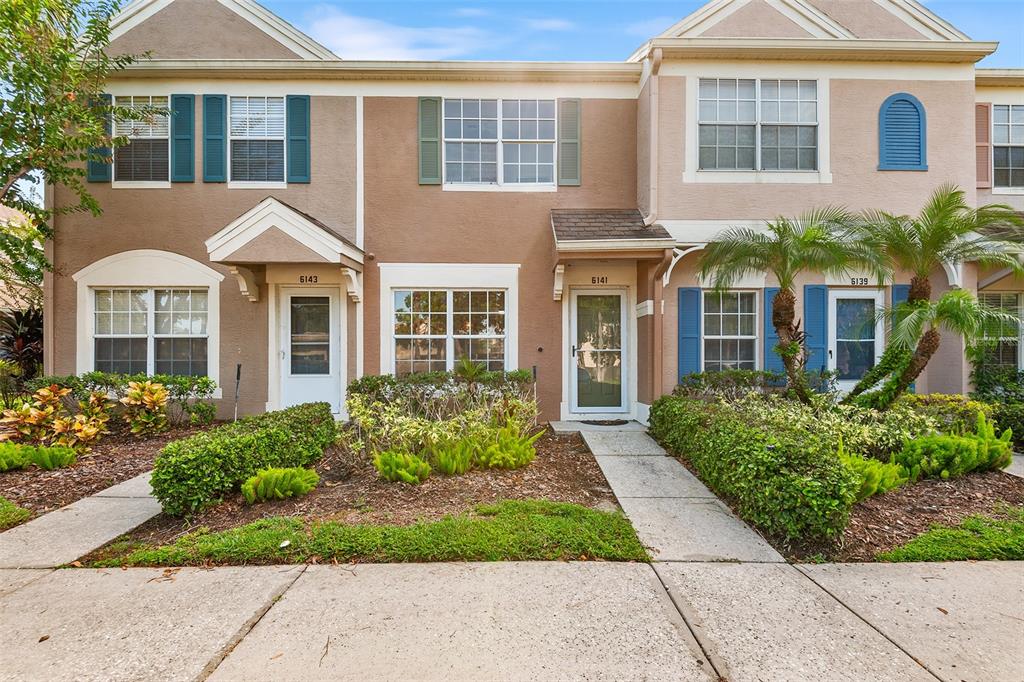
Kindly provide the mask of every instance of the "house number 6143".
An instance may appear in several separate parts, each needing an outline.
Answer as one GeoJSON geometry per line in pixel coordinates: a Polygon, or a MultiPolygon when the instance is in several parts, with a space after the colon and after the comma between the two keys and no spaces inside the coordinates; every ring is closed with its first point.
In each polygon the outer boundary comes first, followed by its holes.
{"type": "Polygon", "coordinates": [[[314,284],[318,283],[318,275],[299,275],[299,284],[314,284]]]}

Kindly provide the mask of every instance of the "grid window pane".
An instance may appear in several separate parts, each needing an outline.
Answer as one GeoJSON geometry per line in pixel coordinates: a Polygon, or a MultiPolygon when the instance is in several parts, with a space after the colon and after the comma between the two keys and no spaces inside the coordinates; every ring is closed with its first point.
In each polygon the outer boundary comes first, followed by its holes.
{"type": "Polygon", "coordinates": [[[995,187],[1024,187],[1024,105],[994,105],[993,110],[993,179],[995,187]]]}
{"type": "Polygon", "coordinates": [[[553,185],[555,178],[555,160],[556,109],[554,100],[518,100],[446,99],[443,106],[444,170],[446,183],[505,184],[540,183],[553,185]]]}
{"type": "Polygon", "coordinates": [[[705,291],[703,298],[703,327],[704,371],[719,371],[731,369],[756,369],[757,320],[756,303],[756,293],[748,291],[705,291]]]}
{"type": "Polygon", "coordinates": [[[230,98],[229,114],[231,179],[235,181],[266,182],[283,182],[285,178],[284,144],[285,128],[285,105],[283,97],[234,97],[230,98]]]}
{"type": "Polygon", "coordinates": [[[142,120],[124,120],[115,122],[115,135],[129,138],[128,144],[115,149],[113,153],[113,176],[115,181],[167,181],[169,177],[169,122],[166,110],[168,106],[168,96],[117,96],[114,100],[115,106],[136,109],[150,107],[162,111],[150,115],[142,120]]]}
{"type": "MultiPolygon", "coordinates": [[[[982,333],[984,356],[984,363],[1003,367],[1017,368],[1019,364],[1020,324],[1007,321],[995,321],[987,324],[982,333]]],[[[1017,317],[1020,315],[1020,295],[1016,293],[979,293],[978,298],[983,305],[1017,317]]]]}

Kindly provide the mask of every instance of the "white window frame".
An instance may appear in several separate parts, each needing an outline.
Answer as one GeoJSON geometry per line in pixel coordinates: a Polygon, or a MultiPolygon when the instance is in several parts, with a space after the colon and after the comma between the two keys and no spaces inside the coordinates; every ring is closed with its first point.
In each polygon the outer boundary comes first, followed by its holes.
{"type": "Polygon", "coordinates": [[[1018,107],[1024,110],[1024,102],[1016,103],[1012,102],[998,103],[993,102],[990,108],[989,134],[990,144],[990,153],[989,164],[991,176],[991,193],[995,195],[1024,195],[1024,187],[1018,186],[996,186],[994,156],[996,146],[1011,148],[1019,147],[1024,148],[1024,142],[1018,143],[996,143],[995,138],[995,126],[1000,124],[995,123],[995,110],[997,106],[1004,106],[1009,107],[1010,125],[1012,125],[1013,108],[1018,107]]]}
{"type": "MultiPolygon", "coordinates": [[[[836,370],[837,354],[837,337],[836,302],[839,298],[874,300],[876,312],[885,308],[885,288],[838,288],[828,287],[827,292],[827,314],[828,336],[826,366],[831,371],[836,370]]],[[[877,316],[875,323],[875,365],[881,359],[885,344],[885,320],[883,316],[877,316]]],[[[847,392],[856,385],[857,380],[836,380],[841,392],[847,392]]]]}
{"type": "Polygon", "coordinates": [[[700,300],[700,316],[701,332],[699,352],[701,373],[707,371],[705,364],[705,340],[754,340],[754,370],[760,370],[762,366],[762,355],[761,349],[762,339],[762,305],[763,289],[743,288],[733,288],[722,291],[721,293],[752,293],[754,297],[754,336],[740,335],[716,335],[710,336],[706,334],[704,296],[708,293],[714,293],[714,288],[702,288],[700,300]]]}
{"type": "MultiPolygon", "coordinates": [[[[519,301],[518,294],[519,264],[416,263],[381,263],[379,267],[380,277],[380,321],[381,325],[380,366],[382,372],[395,374],[394,290],[505,290],[505,368],[510,371],[518,368],[518,317],[519,301]]],[[[452,359],[450,351],[446,359],[452,359]]]]}
{"type": "MultiPolygon", "coordinates": [[[[96,339],[147,338],[147,365],[145,373],[151,376],[156,374],[156,343],[158,339],[207,339],[207,371],[209,372],[210,335],[209,314],[209,288],[196,286],[180,287],[98,286],[90,287],[94,328],[92,337],[94,345],[96,339]],[[204,291],[207,295],[208,304],[205,312],[207,316],[206,334],[159,334],[156,327],[156,314],[163,311],[156,311],[156,292],[165,290],[172,291],[204,291]],[[145,291],[146,309],[146,321],[147,331],[143,334],[135,333],[119,334],[115,333],[99,334],[95,330],[96,302],[96,293],[100,291],[132,291],[145,291]]],[[[95,356],[92,363],[95,370],[95,356]]]]}
{"type": "Polygon", "coordinates": [[[556,192],[558,185],[558,99],[554,97],[466,97],[442,97],[441,108],[441,157],[442,191],[496,191],[519,192],[556,192]],[[497,183],[455,183],[446,181],[446,142],[491,142],[491,140],[468,140],[464,138],[448,139],[444,133],[444,106],[448,100],[487,100],[494,99],[497,103],[497,183]],[[552,100],[555,106],[554,128],[555,132],[554,138],[550,140],[509,140],[510,145],[522,142],[533,143],[542,143],[551,142],[553,149],[553,181],[549,183],[505,183],[503,179],[504,170],[503,151],[505,141],[503,137],[503,102],[507,100],[519,101],[524,100],[552,100]]]}
{"type": "MultiPolygon", "coordinates": [[[[116,156],[119,148],[112,148],[110,171],[112,189],[171,189],[172,160],[171,129],[171,113],[167,113],[167,129],[168,161],[168,179],[164,181],[150,181],[116,180],[116,156]]],[[[154,97],[166,97],[168,109],[171,105],[171,95],[162,93],[152,93],[150,94],[132,94],[112,95],[115,105],[118,98],[131,98],[133,107],[135,98],[145,98],[151,102],[154,97]]],[[[156,137],[133,138],[129,136],[129,139],[165,139],[156,137]]],[[[114,123],[115,130],[113,131],[116,137],[116,123],[114,123]]]]}
{"type": "Polygon", "coordinates": [[[226,148],[228,175],[228,180],[227,184],[229,189],[282,189],[287,188],[288,169],[287,165],[288,149],[287,136],[288,126],[287,97],[283,95],[271,94],[252,95],[248,94],[227,95],[227,143],[226,148]],[[232,144],[234,140],[273,141],[282,141],[283,147],[283,179],[279,181],[257,181],[237,180],[233,179],[232,144]],[[252,137],[236,137],[232,135],[232,113],[231,100],[244,98],[248,101],[252,99],[281,99],[283,108],[283,124],[281,137],[274,136],[252,137]]]}
{"type": "MultiPolygon", "coordinates": [[[[978,298],[991,295],[1012,295],[1016,297],[1016,304],[1017,314],[1020,319],[1024,321],[1024,293],[1011,291],[978,291],[978,298]]],[[[1024,370],[1024,322],[1017,323],[1017,359],[1016,366],[1019,372],[1024,370]]],[[[994,337],[994,340],[1001,341],[1010,339],[1010,337],[994,337]]],[[[988,337],[982,336],[983,340],[993,340],[988,337]]]]}
{"type": "MultiPolygon", "coordinates": [[[[773,67],[755,67],[739,66],[731,70],[726,68],[714,73],[685,74],[684,158],[682,179],[684,183],[723,184],[831,184],[833,180],[830,163],[830,80],[826,72],[815,73],[811,70],[792,73],[773,67]],[[758,118],[760,119],[759,89],[761,80],[812,80],[817,82],[817,171],[701,170],[699,166],[699,82],[701,78],[732,79],[755,79],[758,97],[758,118]]],[[[756,137],[756,154],[760,154],[760,138],[756,137]]]]}
{"type": "Polygon", "coordinates": [[[224,276],[206,265],[182,255],[160,250],[141,249],[117,253],[90,264],[72,275],[72,279],[76,284],[76,374],[94,371],[95,301],[93,290],[97,288],[144,289],[208,289],[207,329],[207,376],[219,384],[212,397],[221,399],[220,372],[220,286],[224,276]]]}

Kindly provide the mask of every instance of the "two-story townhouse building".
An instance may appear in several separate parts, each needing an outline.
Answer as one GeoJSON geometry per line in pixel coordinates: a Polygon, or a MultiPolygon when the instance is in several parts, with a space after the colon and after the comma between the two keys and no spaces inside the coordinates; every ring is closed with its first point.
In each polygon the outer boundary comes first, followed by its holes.
{"type": "MultiPolygon", "coordinates": [[[[533,368],[546,419],[645,418],[649,404],[689,371],[777,367],[769,308],[775,282],[754,274],[724,293],[697,278],[700,251],[720,230],[832,204],[913,214],[942,182],[956,183],[978,201],[1024,201],[1024,87],[1019,71],[977,72],[974,64],[997,46],[970,39],[913,0],[715,0],[649,41],[622,63],[362,62],[342,60],[250,0],[136,0],[115,21],[111,51],[151,54],[108,84],[111,98],[167,107],[170,115],[119,129],[132,143],[88,170],[103,216],[59,215],[48,251],[56,268],[46,279],[46,371],[56,374],[96,370],[203,373],[230,387],[242,365],[240,410],[249,412],[326,399],[342,414],[345,383],[360,375],[450,369],[463,356],[494,369],[533,368]]],[[[856,381],[881,353],[885,330],[863,322],[906,293],[907,276],[881,287],[860,272],[838,278],[808,274],[798,289],[812,366],[838,371],[842,386],[856,381]]],[[[1019,308],[1024,282],[967,264],[934,275],[936,290],[961,286],[1019,308]]],[[[963,344],[950,337],[916,388],[960,393],[969,383],[963,344]]],[[[1019,340],[1005,338],[1005,357],[1019,363],[1019,340]]],[[[56,187],[47,198],[60,205],[63,189],[56,187]]]]}

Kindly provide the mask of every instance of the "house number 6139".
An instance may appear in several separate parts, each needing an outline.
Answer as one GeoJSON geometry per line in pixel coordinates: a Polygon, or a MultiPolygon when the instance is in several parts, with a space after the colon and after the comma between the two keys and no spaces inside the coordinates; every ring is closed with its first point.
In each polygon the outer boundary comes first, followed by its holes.
{"type": "Polygon", "coordinates": [[[299,275],[299,284],[314,284],[318,283],[318,275],[299,275]]]}
{"type": "Polygon", "coordinates": [[[855,277],[850,280],[851,285],[858,286],[864,286],[868,285],[869,281],[868,277],[855,277]]]}

